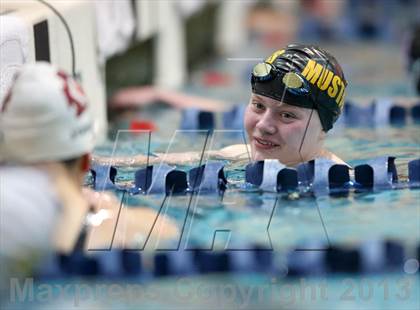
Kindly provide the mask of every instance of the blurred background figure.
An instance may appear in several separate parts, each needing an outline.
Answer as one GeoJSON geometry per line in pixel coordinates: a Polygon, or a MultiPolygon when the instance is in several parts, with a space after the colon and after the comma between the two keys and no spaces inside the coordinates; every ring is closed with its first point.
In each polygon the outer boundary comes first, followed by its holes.
{"type": "Polygon", "coordinates": [[[420,24],[416,24],[413,28],[409,41],[408,54],[408,68],[413,77],[414,86],[418,94],[420,95],[420,24]]]}

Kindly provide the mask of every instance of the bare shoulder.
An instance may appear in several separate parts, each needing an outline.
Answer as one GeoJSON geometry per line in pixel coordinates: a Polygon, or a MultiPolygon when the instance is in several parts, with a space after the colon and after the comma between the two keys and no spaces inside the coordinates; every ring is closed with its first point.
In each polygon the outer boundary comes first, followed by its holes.
{"type": "Polygon", "coordinates": [[[323,154],[323,157],[327,158],[334,162],[338,164],[341,164],[346,165],[351,168],[352,167],[343,160],[335,154],[327,150],[325,150],[323,154]]]}

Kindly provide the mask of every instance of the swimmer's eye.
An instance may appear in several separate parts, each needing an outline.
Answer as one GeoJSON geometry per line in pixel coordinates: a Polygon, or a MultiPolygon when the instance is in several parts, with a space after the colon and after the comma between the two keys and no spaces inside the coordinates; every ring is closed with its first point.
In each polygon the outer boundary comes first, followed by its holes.
{"type": "Polygon", "coordinates": [[[258,110],[263,110],[265,108],[264,105],[258,102],[252,102],[253,107],[258,110]]]}
{"type": "Polygon", "coordinates": [[[285,119],[286,120],[290,120],[297,119],[296,115],[292,114],[294,113],[285,112],[281,112],[280,114],[281,118],[285,119]]]}

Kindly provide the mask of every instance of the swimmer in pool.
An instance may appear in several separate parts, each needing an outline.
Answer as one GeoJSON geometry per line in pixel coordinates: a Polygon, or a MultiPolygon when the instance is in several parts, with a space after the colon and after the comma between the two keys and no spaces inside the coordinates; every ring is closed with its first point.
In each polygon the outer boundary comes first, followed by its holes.
{"type": "MultiPolygon", "coordinates": [[[[316,158],[324,157],[341,164],[345,162],[324,147],[326,135],[341,114],[345,98],[345,91],[347,83],[340,65],[332,55],[317,46],[291,44],[286,47],[275,52],[263,62],[256,65],[253,69],[251,77],[252,94],[245,113],[244,125],[250,145],[232,145],[217,151],[209,151],[205,154],[210,158],[236,160],[247,159],[250,153],[251,160],[277,159],[282,163],[291,167],[316,158]]],[[[106,158],[94,157],[95,162],[117,165],[155,164],[163,161],[172,164],[181,164],[194,162],[200,160],[201,154],[195,152],[160,154],[152,158],[142,155],[131,157],[106,158]]]]}

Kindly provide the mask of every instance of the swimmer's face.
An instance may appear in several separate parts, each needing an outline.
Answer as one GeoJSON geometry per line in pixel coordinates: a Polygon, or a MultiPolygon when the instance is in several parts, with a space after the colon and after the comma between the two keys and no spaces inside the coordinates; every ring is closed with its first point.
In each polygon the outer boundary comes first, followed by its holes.
{"type": "Polygon", "coordinates": [[[245,113],[244,123],[245,127],[251,147],[252,160],[277,159],[284,164],[292,166],[305,161],[311,160],[319,155],[323,147],[324,134],[317,111],[291,105],[260,95],[252,94],[250,101],[245,113]],[[302,145],[302,140],[305,135],[305,138],[302,145]]]}

